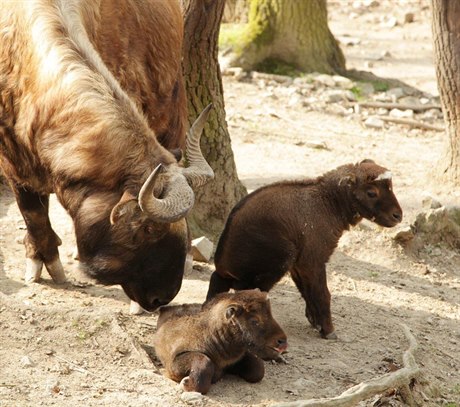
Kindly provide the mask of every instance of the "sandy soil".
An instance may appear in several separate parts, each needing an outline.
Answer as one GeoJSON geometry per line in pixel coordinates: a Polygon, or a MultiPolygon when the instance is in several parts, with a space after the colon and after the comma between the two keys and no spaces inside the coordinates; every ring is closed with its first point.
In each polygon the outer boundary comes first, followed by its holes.
{"type": "MultiPolygon", "coordinates": [[[[332,310],[339,341],[324,341],[308,324],[303,314],[304,304],[291,280],[286,277],[271,293],[273,312],[288,334],[290,346],[286,364],[267,363],[264,381],[250,385],[229,375],[212,387],[207,397],[187,400],[174,382],[164,378],[151,346],[157,315],[128,315],[128,301],[119,287],[102,287],[83,277],[71,255],[74,241],[71,219],[53,198],[50,220],[63,241],[60,256],[71,280],[65,286],[55,286],[46,274],[41,284],[24,285],[22,279],[24,268],[24,246],[20,243],[26,228],[12,196],[6,187],[0,185],[0,406],[176,406],[189,404],[211,406],[270,405],[280,402],[337,395],[356,384],[399,368],[408,344],[401,327],[402,322],[410,328],[420,346],[414,356],[423,373],[412,386],[415,401],[424,406],[460,406],[460,253],[441,245],[427,245],[416,256],[405,252],[392,238],[396,231],[381,228],[367,222],[345,234],[328,267],[328,281],[332,296],[332,310]]],[[[224,81],[228,121],[239,175],[249,190],[276,180],[316,175],[342,164],[371,157],[394,173],[394,189],[405,212],[403,226],[410,225],[421,210],[424,194],[429,193],[444,204],[459,203],[460,191],[432,182],[432,171],[442,152],[443,133],[389,125],[382,129],[367,129],[358,115],[343,116],[293,103],[296,87],[256,80],[243,82],[225,76],[224,81]],[[327,148],[313,148],[323,143],[327,148]]],[[[352,8],[350,2],[334,1],[330,5],[331,28],[338,38],[359,38],[360,44],[343,47],[350,68],[367,69],[380,76],[398,78],[428,93],[436,94],[428,10],[421,10],[408,1],[395,8],[385,1],[370,8],[352,8]],[[384,24],[390,15],[400,19],[413,6],[416,21],[389,28],[384,24]]],[[[195,263],[193,271],[187,274],[175,303],[202,302],[213,265],[195,263]]],[[[395,389],[359,404],[363,406],[405,405],[395,389]]]]}

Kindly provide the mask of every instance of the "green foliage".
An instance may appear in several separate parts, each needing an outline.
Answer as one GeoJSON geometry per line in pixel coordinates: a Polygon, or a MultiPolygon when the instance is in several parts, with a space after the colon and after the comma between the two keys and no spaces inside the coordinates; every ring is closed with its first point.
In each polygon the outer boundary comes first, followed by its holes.
{"type": "Polygon", "coordinates": [[[219,48],[222,49],[229,47],[235,48],[239,42],[243,34],[245,28],[245,24],[232,24],[228,23],[226,24],[221,24],[220,28],[219,37],[219,48]]]}
{"type": "Polygon", "coordinates": [[[389,90],[389,88],[390,88],[388,83],[383,81],[373,81],[371,82],[374,87],[375,91],[380,92],[385,92],[389,90]]]}
{"type": "Polygon", "coordinates": [[[264,72],[273,74],[289,76],[294,77],[299,77],[302,73],[292,65],[276,59],[269,58],[256,65],[255,70],[260,72],[264,72]]]}
{"type": "Polygon", "coordinates": [[[363,99],[361,87],[360,89],[359,85],[354,85],[350,90],[355,96],[357,100],[361,100],[363,99]]]}

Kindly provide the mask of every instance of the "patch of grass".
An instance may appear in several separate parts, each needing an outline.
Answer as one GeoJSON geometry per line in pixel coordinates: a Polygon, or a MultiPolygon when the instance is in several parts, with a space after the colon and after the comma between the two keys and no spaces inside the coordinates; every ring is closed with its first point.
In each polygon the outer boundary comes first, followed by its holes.
{"type": "Polygon", "coordinates": [[[371,271],[369,274],[371,278],[377,278],[379,275],[379,273],[375,271],[371,271]]]}
{"type": "Polygon", "coordinates": [[[362,89],[358,86],[360,85],[354,85],[350,90],[354,95],[355,96],[357,101],[362,101],[364,98],[362,91],[362,89]]]}
{"type": "Polygon", "coordinates": [[[297,77],[301,75],[301,72],[292,65],[280,60],[268,58],[257,65],[255,68],[256,71],[264,72],[268,73],[293,77],[297,77]]]}
{"type": "Polygon", "coordinates": [[[379,81],[373,81],[371,82],[376,92],[385,92],[389,90],[389,85],[387,82],[379,81]]]}
{"type": "Polygon", "coordinates": [[[223,49],[229,47],[233,48],[240,42],[245,28],[245,24],[235,24],[225,23],[227,24],[222,24],[220,28],[218,44],[220,49],[223,49]]]}
{"type": "Polygon", "coordinates": [[[448,403],[444,405],[447,407],[459,407],[457,403],[455,402],[446,402],[448,403]]]}

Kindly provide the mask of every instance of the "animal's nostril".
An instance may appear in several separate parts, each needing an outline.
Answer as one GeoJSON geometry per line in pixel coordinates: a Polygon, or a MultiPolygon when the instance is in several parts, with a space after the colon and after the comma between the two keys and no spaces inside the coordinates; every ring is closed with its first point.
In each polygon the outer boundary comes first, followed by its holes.
{"type": "Polygon", "coordinates": [[[395,212],[394,214],[393,212],[393,216],[397,221],[401,221],[402,219],[402,214],[399,212],[395,212]]]}
{"type": "Polygon", "coordinates": [[[277,340],[277,349],[281,352],[282,352],[287,349],[287,340],[285,339],[281,339],[281,338],[277,340]]]}

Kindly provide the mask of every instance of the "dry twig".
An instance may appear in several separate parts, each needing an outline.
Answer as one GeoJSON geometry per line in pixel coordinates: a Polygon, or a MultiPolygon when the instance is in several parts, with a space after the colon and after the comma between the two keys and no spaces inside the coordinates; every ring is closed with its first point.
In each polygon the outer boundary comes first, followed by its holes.
{"type": "MultiPolygon", "coordinates": [[[[361,107],[370,108],[375,108],[377,109],[382,108],[390,110],[392,109],[407,110],[412,110],[415,112],[420,112],[433,109],[437,109],[441,110],[441,106],[436,104],[428,104],[424,105],[420,104],[404,104],[400,103],[378,102],[360,102],[357,104],[361,107]]],[[[356,106],[356,103],[350,103],[346,106],[351,107],[356,106]]]]}
{"type": "Polygon", "coordinates": [[[407,326],[405,324],[401,324],[404,332],[409,342],[409,348],[403,353],[403,368],[393,372],[384,375],[380,377],[368,380],[350,388],[337,397],[317,399],[301,400],[293,402],[281,403],[275,404],[276,407],[345,407],[354,406],[359,402],[381,393],[391,388],[395,388],[407,386],[414,377],[419,374],[420,370],[416,362],[413,354],[417,347],[417,342],[407,326]]]}
{"type": "Polygon", "coordinates": [[[51,355],[60,360],[70,365],[71,369],[78,372],[83,373],[94,376],[95,377],[99,377],[97,374],[93,373],[88,370],[69,360],[57,355],[53,353],[51,355]]]}
{"type": "Polygon", "coordinates": [[[384,116],[375,116],[378,118],[382,120],[383,121],[395,123],[408,125],[412,127],[415,127],[429,130],[440,131],[445,131],[445,127],[433,125],[412,119],[404,118],[399,118],[384,116]]]}

